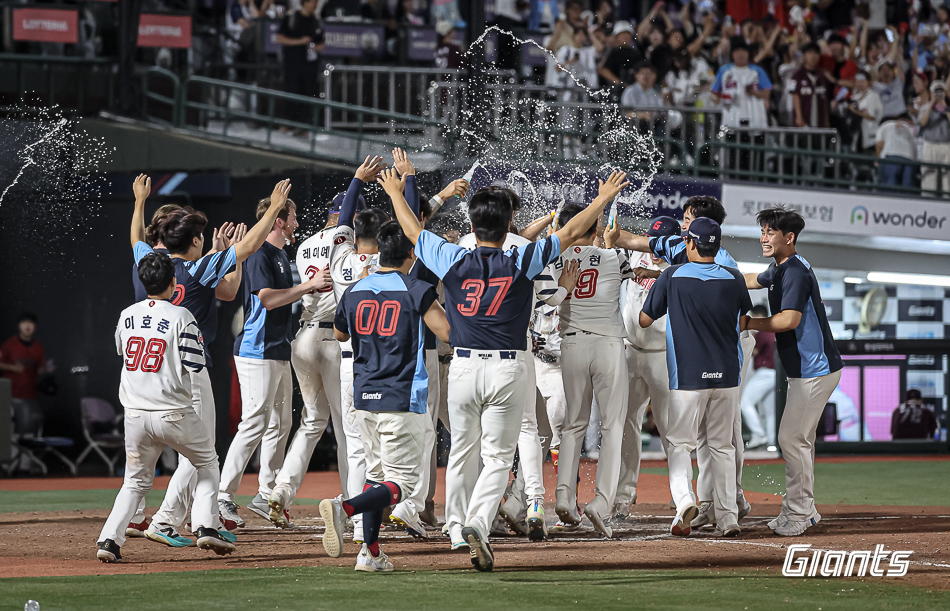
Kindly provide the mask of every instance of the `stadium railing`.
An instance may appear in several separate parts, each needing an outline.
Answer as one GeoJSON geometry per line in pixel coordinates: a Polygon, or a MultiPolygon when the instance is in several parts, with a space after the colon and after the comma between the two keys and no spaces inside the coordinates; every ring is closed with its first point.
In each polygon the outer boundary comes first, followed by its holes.
{"type": "Polygon", "coordinates": [[[148,121],[229,141],[249,144],[318,158],[358,163],[365,155],[369,143],[375,152],[380,147],[401,147],[411,152],[420,151],[425,130],[438,126],[434,121],[422,117],[333,102],[224,80],[193,76],[181,80],[172,72],[159,68],[153,68],[143,73],[143,117],[148,121]],[[357,117],[351,127],[345,130],[320,124],[327,111],[345,111],[357,117]],[[308,122],[286,118],[295,105],[297,116],[312,117],[308,122]],[[304,135],[305,140],[280,131],[296,130],[304,135]],[[391,122],[398,130],[389,130],[386,126],[391,122]],[[243,99],[246,104],[234,102],[243,99]]]}
{"type": "Polygon", "coordinates": [[[111,108],[114,104],[116,69],[114,60],[107,58],[86,59],[77,57],[32,55],[28,54],[0,53],[0,104],[41,104],[47,106],[57,105],[65,109],[81,113],[96,112],[102,108],[111,108]]]}

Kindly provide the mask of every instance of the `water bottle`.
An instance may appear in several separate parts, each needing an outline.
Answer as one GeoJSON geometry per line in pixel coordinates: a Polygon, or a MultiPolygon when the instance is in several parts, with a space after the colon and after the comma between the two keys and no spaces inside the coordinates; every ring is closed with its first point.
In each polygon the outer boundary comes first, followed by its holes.
{"type": "Polygon", "coordinates": [[[26,602],[24,609],[24,611],[40,611],[40,604],[36,601],[31,599],[26,602]]]}

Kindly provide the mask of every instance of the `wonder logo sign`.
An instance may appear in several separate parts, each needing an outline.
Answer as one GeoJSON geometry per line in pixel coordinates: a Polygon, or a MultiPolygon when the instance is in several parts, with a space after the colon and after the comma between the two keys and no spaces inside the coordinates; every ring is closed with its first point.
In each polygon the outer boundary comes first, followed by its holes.
{"type": "Polygon", "coordinates": [[[907,574],[912,551],[902,551],[886,552],[883,545],[876,545],[874,551],[840,551],[810,550],[811,544],[794,544],[789,546],[782,569],[782,574],[787,577],[813,577],[817,576],[828,577],[901,577],[907,574]]]}
{"type": "Polygon", "coordinates": [[[947,220],[946,216],[938,217],[924,211],[919,214],[888,212],[869,212],[868,208],[862,205],[853,206],[850,216],[850,224],[854,224],[891,226],[942,229],[947,220]]]}

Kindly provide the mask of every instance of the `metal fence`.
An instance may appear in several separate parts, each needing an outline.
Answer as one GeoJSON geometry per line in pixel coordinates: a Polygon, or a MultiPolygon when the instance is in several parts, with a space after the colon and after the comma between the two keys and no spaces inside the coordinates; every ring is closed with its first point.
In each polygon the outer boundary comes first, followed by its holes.
{"type": "Polygon", "coordinates": [[[98,111],[103,108],[112,108],[114,101],[117,66],[111,59],[87,59],[83,58],[2,53],[0,57],[0,104],[41,104],[47,106],[58,105],[65,109],[81,113],[98,111]]]}

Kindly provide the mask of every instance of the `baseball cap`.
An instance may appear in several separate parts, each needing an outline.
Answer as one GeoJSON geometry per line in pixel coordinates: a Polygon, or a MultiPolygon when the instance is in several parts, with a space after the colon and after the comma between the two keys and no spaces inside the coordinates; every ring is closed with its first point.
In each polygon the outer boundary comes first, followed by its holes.
{"type": "Polygon", "coordinates": [[[636,34],[633,26],[630,22],[626,21],[618,21],[613,28],[612,34],[615,36],[621,33],[627,32],[625,33],[636,34]]]}
{"type": "Polygon", "coordinates": [[[749,46],[747,42],[743,36],[736,35],[730,38],[730,43],[731,51],[742,50],[749,51],[749,46]]]}
{"type": "Polygon", "coordinates": [[[715,221],[705,217],[694,219],[689,225],[689,229],[682,232],[682,238],[693,240],[703,244],[721,244],[721,226],[715,221]]]}
{"type": "MultiPolygon", "coordinates": [[[[329,210],[329,214],[339,214],[341,210],[342,204],[345,197],[345,192],[339,192],[333,199],[329,210]]],[[[359,195],[356,210],[363,210],[366,206],[364,195],[359,195]]]]}
{"type": "Polygon", "coordinates": [[[933,92],[937,91],[938,89],[946,91],[947,87],[944,81],[940,80],[935,80],[930,86],[930,91],[933,92]]]}
{"type": "Polygon", "coordinates": [[[667,216],[660,216],[653,219],[645,234],[650,237],[657,237],[677,235],[680,231],[680,223],[677,219],[667,216]]]}

